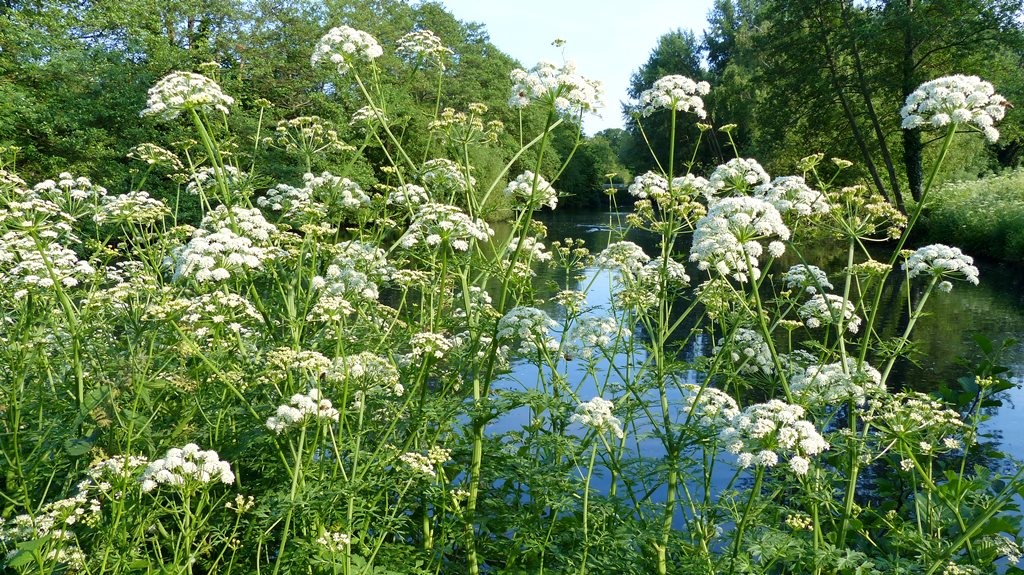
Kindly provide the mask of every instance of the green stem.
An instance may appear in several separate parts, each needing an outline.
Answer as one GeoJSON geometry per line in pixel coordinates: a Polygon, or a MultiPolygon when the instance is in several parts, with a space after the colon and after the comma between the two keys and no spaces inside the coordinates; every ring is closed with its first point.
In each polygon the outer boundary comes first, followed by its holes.
{"type": "Polygon", "coordinates": [[[760,493],[763,480],[764,470],[763,466],[758,466],[755,473],[755,481],[753,486],[735,535],[730,573],[734,573],[736,568],[736,562],[742,543],[743,536],[753,508],[754,502],[760,493]]]}
{"type": "Polygon", "coordinates": [[[583,495],[582,514],[584,549],[579,571],[580,575],[585,575],[590,543],[589,536],[588,513],[588,509],[590,489],[590,485],[593,473],[597,450],[597,442],[592,445],[587,474],[585,480],[583,495]]]}

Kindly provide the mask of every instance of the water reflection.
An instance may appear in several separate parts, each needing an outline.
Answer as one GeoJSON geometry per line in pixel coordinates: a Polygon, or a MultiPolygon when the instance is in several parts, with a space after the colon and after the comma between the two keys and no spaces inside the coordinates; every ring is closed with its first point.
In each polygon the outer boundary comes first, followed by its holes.
{"type": "MultiPolygon", "coordinates": [[[[1024,271],[1018,267],[980,262],[981,286],[957,283],[952,293],[932,293],[927,306],[928,314],[920,319],[911,339],[919,351],[916,362],[900,360],[893,372],[889,383],[927,392],[971,373],[970,365],[982,357],[973,337],[980,334],[997,343],[1008,338],[1021,339],[1024,334],[1024,271]]],[[[548,227],[548,242],[569,237],[583,240],[592,254],[601,251],[612,241],[619,241],[626,230],[624,212],[591,212],[582,213],[545,214],[540,220],[548,227]]],[[[538,297],[549,302],[542,307],[558,321],[564,320],[564,311],[550,299],[561,289],[582,289],[589,285],[587,306],[607,309],[613,278],[608,272],[595,268],[583,269],[582,279],[566,277],[564,271],[541,266],[537,269],[536,288],[538,297]]],[[[1016,388],[1005,394],[1003,407],[997,409],[986,425],[1007,454],[1024,459],[1024,392],[1016,388]]],[[[882,307],[889,312],[881,314],[876,329],[882,337],[899,337],[906,322],[905,303],[908,295],[897,280],[883,290],[882,307]]],[[[559,365],[578,398],[585,400],[608,391],[624,393],[623,389],[605,389],[620,384],[623,378],[595,378],[585,370],[585,362],[569,361],[559,365]]],[[[820,245],[802,248],[805,259],[833,274],[845,265],[845,253],[842,246],[820,245]]],[[[519,364],[497,386],[523,390],[536,388],[541,379],[550,380],[551,374],[538,371],[536,366],[519,364]]],[[[1024,382],[1024,347],[1015,344],[1001,360],[1015,375],[1010,379],[1016,383],[1024,382]]],[[[505,415],[493,424],[490,431],[498,433],[519,429],[529,421],[526,408],[505,415]]],[[[698,331],[682,350],[685,360],[709,353],[712,343],[706,335],[698,331]]],[[[657,237],[646,232],[629,230],[624,238],[639,244],[649,255],[656,253],[657,237]]],[[[598,365],[598,371],[628,373],[632,366],[624,365],[624,355],[598,365]]],[[[642,438],[636,446],[638,452],[653,456],[661,449],[660,442],[642,438]]],[[[700,379],[694,372],[680,375],[697,383],[700,379]]],[[[798,261],[784,260],[778,265],[782,270],[798,261]]],[[[692,266],[688,266],[691,277],[702,277],[692,266]]],[[[495,227],[497,234],[509,233],[499,225],[495,227]]],[[[678,253],[685,253],[688,246],[676,246],[678,253]]],[[[635,437],[643,437],[646,430],[637,429],[635,437]]],[[[921,284],[910,289],[924,289],[921,284]]]]}

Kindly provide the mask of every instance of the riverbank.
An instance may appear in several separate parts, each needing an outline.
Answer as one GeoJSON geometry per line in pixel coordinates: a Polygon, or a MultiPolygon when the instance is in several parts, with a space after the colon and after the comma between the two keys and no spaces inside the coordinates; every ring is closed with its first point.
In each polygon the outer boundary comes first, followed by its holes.
{"type": "Polygon", "coordinates": [[[936,189],[928,198],[922,226],[928,242],[939,242],[957,246],[973,256],[1012,262],[1024,262],[1024,170],[1020,169],[972,181],[952,182],[936,189]]]}

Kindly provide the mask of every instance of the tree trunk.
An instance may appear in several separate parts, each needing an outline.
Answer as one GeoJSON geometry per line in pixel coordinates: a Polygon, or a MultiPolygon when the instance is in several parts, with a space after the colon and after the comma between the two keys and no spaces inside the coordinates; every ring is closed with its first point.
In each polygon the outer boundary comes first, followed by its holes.
{"type": "MultiPolygon", "coordinates": [[[[908,180],[908,185],[911,195],[915,202],[921,199],[923,183],[922,151],[923,146],[919,129],[903,130],[903,139],[904,149],[903,158],[908,180]]],[[[902,76],[902,90],[905,97],[915,90],[917,86],[914,76],[915,64],[915,53],[913,21],[912,16],[914,0],[903,0],[904,13],[903,28],[902,76]]]]}
{"type": "Polygon", "coordinates": [[[821,41],[833,88],[842,106],[851,130],[854,140],[861,152],[862,159],[870,174],[875,187],[888,202],[893,202],[880,176],[864,137],[857,123],[856,115],[839,79],[839,73],[837,68],[835,54],[827,36],[829,28],[819,19],[818,27],[822,34],[821,41]]]}
{"type": "Polygon", "coordinates": [[[857,88],[865,104],[868,117],[873,128],[887,174],[892,193],[897,207],[901,212],[906,213],[898,176],[895,169],[894,164],[881,123],[873,105],[871,90],[865,78],[860,52],[849,14],[849,6],[845,0],[841,0],[841,12],[845,28],[850,35],[850,48],[857,80],[857,88]]]}

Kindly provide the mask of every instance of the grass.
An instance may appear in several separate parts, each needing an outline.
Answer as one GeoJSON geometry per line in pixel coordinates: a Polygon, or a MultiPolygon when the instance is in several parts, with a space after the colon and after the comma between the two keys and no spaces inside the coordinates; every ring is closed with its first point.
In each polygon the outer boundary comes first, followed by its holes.
{"type": "Polygon", "coordinates": [[[973,255],[1014,262],[1024,261],[1024,168],[972,181],[959,181],[946,184],[934,191],[928,199],[925,226],[928,239],[960,246],[964,251],[973,255]]]}

